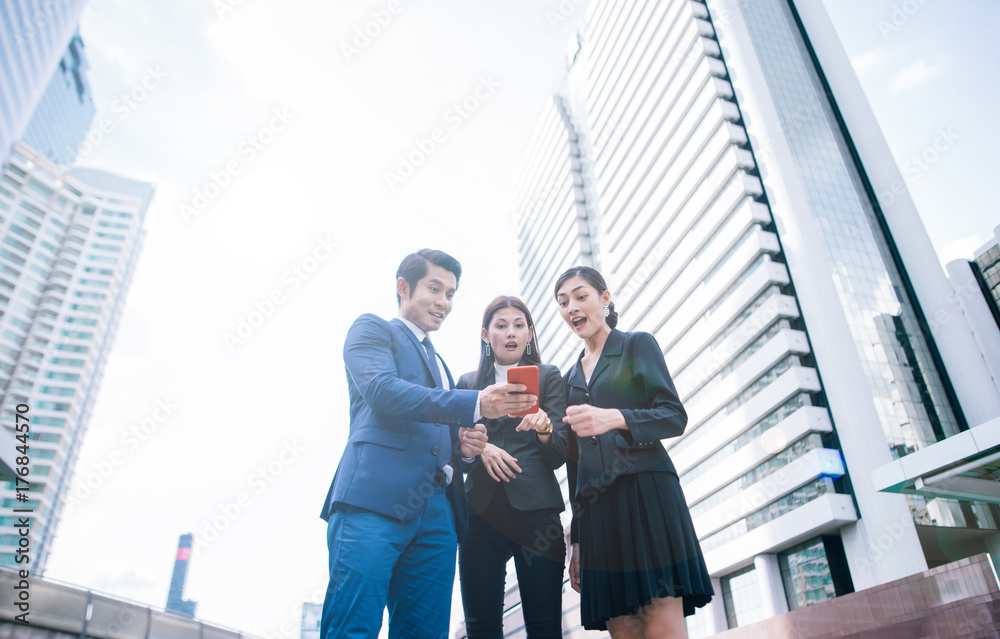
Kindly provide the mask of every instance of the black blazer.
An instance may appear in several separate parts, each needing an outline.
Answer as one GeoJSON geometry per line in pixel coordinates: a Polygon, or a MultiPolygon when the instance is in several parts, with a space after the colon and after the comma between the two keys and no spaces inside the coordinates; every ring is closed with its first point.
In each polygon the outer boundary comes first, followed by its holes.
{"type": "MultiPolygon", "coordinates": [[[[470,470],[465,483],[468,504],[480,514],[486,510],[501,483],[511,506],[520,511],[555,509],[561,512],[565,507],[561,491],[553,471],[565,462],[565,456],[552,445],[540,445],[535,431],[515,431],[521,419],[505,417],[495,419],[484,418],[480,420],[487,428],[489,442],[503,449],[517,459],[522,472],[508,483],[499,482],[491,478],[480,461],[470,470]]],[[[554,424],[561,424],[566,410],[566,388],[558,367],[541,363],[539,367],[539,383],[540,405],[554,424]]],[[[491,368],[479,384],[474,384],[475,371],[461,375],[455,388],[483,389],[495,382],[495,369],[491,368]]]]}
{"type": "Polygon", "coordinates": [[[596,437],[578,438],[565,422],[556,423],[551,444],[578,462],[567,465],[571,492],[577,502],[592,501],[621,475],[652,471],[677,473],[660,439],[682,435],[687,422],[687,415],[677,395],[661,350],[653,336],[643,332],[628,333],[613,329],[605,344],[588,386],[578,359],[566,375],[569,405],[590,404],[599,407],[620,409],[630,430],[613,430],[596,437]]]}

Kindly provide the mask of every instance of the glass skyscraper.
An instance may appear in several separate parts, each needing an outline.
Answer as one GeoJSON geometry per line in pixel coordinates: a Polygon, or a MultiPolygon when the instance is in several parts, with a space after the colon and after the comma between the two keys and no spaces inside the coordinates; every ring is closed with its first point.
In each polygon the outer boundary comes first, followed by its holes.
{"type": "Polygon", "coordinates": [[[66,0],[59,2],[36,2],[29,0],[0,0],[0,165],[5,164],[14,143],[20,140],[76,30],[86,0],[66,0]]]}
{"type": "Polygon", "coordinates": [[[28,146],[18,144],[0,174],[0,424],[13,432],[19,404],[29,406],[29,491],[14,482],[0,483],[0,565],[16,565],[15,550],[20,543],[15,509],[30,509],[31,572],[43,572],[60,514],[69,497],[69,485],[119,321],[145,233],[142,223],[153,192],[151,184],[123,178],[103,171],[57,167],[28,146]]]}
{"type": "MultiPolygon", "coordinates": [[[[594,265],[607,276],[623,330],[646,330],[657,338],[690,418],[684,436],[664,441],[678,470],[718,597],[688,622],[691,636],[705,636],[913,574],[941,562],[927,540],[969,530],[985,535],[997,529],[1000,513],[992,503],[948,498],[940,493],[895,495],[874,487],[872,473],[1000,415],[1000,392],[972,332],[960,317],[947,326],[933,320],[946,311],[951,290],[910,197],[890,188],[903,181],[820,0],[595,0],[589,6],[560,92],[546,104],[521,169],[516,213],[523,292],[535,315],[544,356],[565,371],[583,348],[557,316],[551,288],[558,273],[578,263],[594,265]]],[[[571,630],[580,618],[569,612],[564,627],[571,630]]],[[[566,610],[578,600],[567,588],[566,610]]]]}
{"type": "Polygon", "coordinates": [[[83,42],[79,35],[74,35],[66,52],[60,61],[20,141],[34,149],[57,165],[72,165],[76,163],[78,152],[96,113],[86,73],[88,67],[83,42]]]}

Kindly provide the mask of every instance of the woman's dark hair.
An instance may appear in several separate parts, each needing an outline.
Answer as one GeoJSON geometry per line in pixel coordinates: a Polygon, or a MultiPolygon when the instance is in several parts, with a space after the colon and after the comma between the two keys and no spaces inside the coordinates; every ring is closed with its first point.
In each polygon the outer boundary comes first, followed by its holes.
{"type": "MultiPolygon", "coordinates": [[[[406,280],[411,295],[420,280],[428,274],[428,265],[433,264],[453,273],[456,278],[456,289],[462,273],[461,264],[453,257],[443,251],[432,249],[422,249],[406,256],[399,265],[396,274],[397,281],[401,276],[406,280]]],[[[401,305],[401,298],[397,291],[397,303],[401,305]]]]}
{"type": "MultiPolygon", "coordinates": [[[[596,269],[586,266],[576,266],[565,271],[556,281],[554,292],[554,296],[558,299],[559,290],[565,282],[575,277],[580,277],[597,290],[598,294],[602,295],[604,291],[608,290],[606,282],[602,275],[596,269]]],[[[610,328],[614,329],[618,322],[618,314],[615,310],[613,301],[611,301],[609,307],[609,314],[605,319],[610,328]]]]}
{"type": "MultiPolygon", "coordinates": [[[[528,343],[531,347],[531,353],[525,352],[521,359],[521,365],[538,365],[542,363],[532,317],[526,305],[519,298],[511,296],[499,296],[489,303],[484,313],[482,323],[482,328],[487,330],[496,312],[505,308],[515,308],[523,312],[528,326],[533,331],[528,343]]],[[[480,340],[480,347],[481,351],[479,364],[474,381],[475,386],[482,391],[481,383],[495,363],[495,357],[491,349],[488,355],[486,348],[487,343],[480,340]]]]}

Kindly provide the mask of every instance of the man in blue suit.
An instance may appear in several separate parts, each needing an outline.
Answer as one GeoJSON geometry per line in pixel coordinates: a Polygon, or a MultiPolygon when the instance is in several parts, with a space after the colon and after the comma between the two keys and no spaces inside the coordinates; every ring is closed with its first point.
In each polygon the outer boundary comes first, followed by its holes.
{"type": "Polygon", "coordinates": [[[467,514],[461,465],[472,463],[487,441],[485,426],[475,423],[482,417],[495,418],[530,408],[535,400],[522,384],[497,384],[480,391],[454,389],[453,378],[426,335],[439,328],[450,311],[462,268],[451,255],[426,248],[405,257],[397,271],[396,289],[400,315],[389,322],[371,314],[360,315],[350,329],[343,349],[350,396],[350,435],[321,514],[328,523],[330,581],[325,598],[321,628],[321,638],[361,637],[374,639],[380,632],[384,608],[389,605],[389,636],[393,639],[407,637],[447,639],[457,543],[466,530],[467,514]]]}

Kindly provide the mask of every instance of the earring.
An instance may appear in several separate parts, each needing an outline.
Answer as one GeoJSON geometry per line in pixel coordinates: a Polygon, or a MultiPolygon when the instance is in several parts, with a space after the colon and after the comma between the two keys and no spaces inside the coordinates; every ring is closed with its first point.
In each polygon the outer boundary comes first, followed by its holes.
{"type": "Polygon", "coordinates": [[[528,342],[526,352],[529,356],[531,353],[531,346],[530,342],[528,342]]]}
{"type": "Polygon", "coordinates": [[[608,317],[610,314],[610,310],[609,306],[605,305],[604,307],[603,305],[603,311],[604,317],[608,317]]]}
{"type": "Polygon", "coordinates": [[[490,347],[490,343],[489,342],[485,342],[486,348],[485,353],[487,357],[491,355],[490,347]]]}

